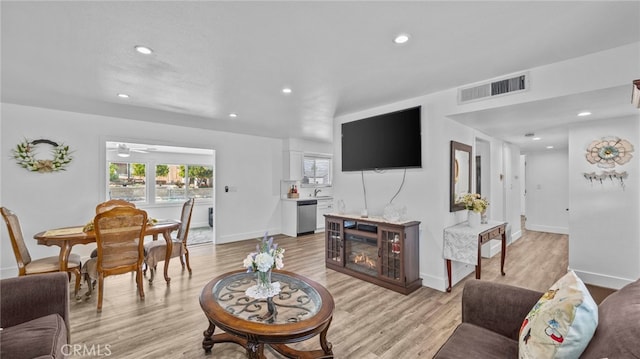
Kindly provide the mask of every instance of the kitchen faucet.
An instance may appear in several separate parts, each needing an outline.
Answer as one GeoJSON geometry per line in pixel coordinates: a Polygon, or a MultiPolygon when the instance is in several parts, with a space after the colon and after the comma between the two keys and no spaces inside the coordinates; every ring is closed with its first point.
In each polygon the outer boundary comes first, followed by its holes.
{"type": "Polygon", "coordinates": [[[317,188],[315,189],[314,190],[314,197],[317,197],[317,194],[322,191],[320,190],[322,189],[317,188]]]}

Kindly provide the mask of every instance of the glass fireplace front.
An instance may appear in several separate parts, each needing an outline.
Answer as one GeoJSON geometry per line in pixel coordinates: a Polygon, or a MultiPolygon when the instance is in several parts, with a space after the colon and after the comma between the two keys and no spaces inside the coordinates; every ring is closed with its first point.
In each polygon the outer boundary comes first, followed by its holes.
{"type": "Polygon", "coordinates": [[[371,275],[376,276],[378,272],[378,249],[377,238],[373,237],[377,234],[373,233],[371,237],[349,233],[345,235],[345,249],[347,257],[346,266],[347,268],[371,275]]]}

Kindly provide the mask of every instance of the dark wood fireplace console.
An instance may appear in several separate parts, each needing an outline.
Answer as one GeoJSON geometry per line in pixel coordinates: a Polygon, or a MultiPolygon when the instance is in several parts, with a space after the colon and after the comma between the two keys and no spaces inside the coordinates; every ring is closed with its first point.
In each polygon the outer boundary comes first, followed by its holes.
{"type": "Polygon", "coordinates": [[[422,280],[419,276],[419,221],[397,222],[390,222],[380,218],[364,218],[357,216],[345,215],[325,214],[326,267],[398,292],[406,295],[414,291],[422,286],[422,280]]]}

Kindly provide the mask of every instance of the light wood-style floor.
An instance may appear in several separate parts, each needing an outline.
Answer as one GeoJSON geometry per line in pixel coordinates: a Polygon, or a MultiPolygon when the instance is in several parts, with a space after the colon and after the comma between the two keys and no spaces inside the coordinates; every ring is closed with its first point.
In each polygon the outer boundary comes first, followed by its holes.
{"type": "MultiPolygon", "coordinates": [[[[71,343],[94,349],[93,356],[86,352],[76,358],[103,357],[107,346],[112,358],[245,358],[245,350],[234,344],[215,344],[211,355],[206,355],[201,347],[202,333],[209,325],[200,308],[198,298],[203,287],[211,278],[225,272],[242,268],[242,259],[255,248],[256,241],[251,240],[223,245],[202,245],[190,247],[193,275],[183,272],[177,259],[171,261],[169,274],[172,278],[171,284],[167,286],[160,275],[151,287],[146,279],[144,284],[145,300],[137,298],[134,276],[127,274],[105,278],[104,300],[102,313],[96,313],[97,292],[88,300],[70,302],[71,343]],[[98,348],[102,349],[102,356],[98,355],[98,348]]],[[[285,269],[299,273],[325,286],[333,295],[336,306],[333,320],[328,335],[336,358],[378,359],[431,358],[460,321],[460,301],[464,282],[473,278],[473,273],[456,285],[450,294],[424,287],[406,296],[325,268],[323,252],[323,233],[296,238],[276,236],[276,240],[285,250],[285,269]]],[[[567,271],[567,236],[525,231],[524,236],[508,247],[504,278],[499,274],[500,256],[483,260],[482,280],[501,282],[543,291],[567,271]]],[[[294,345],[298,348],[319,349],[317,337],[294,345]]],[[[265,349],[267,358],[281,358],[275,351],[265,349]]],[[[84,284],[81,292],[87,291],[84,284]]]]}

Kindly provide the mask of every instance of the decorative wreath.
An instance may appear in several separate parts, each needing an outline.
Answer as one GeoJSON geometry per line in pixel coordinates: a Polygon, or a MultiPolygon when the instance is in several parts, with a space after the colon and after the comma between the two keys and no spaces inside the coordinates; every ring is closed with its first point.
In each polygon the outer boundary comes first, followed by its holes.
{"type": "Polygon", "coordinates": [[[30,141],[26,139],[23,142],[19,143],[13,151],[14,158],[16,159],[18,165],[30,171],[44,173],[65,170],[65,166],[69,164],[72,160],[70,148],[63,144],[59,144],[53,141],[45,139],[41,139],[30,141]],[[53,146],[52,155],[53,153],[53,159],[44,160],[36,159],[35,146],[39,144],[47,144],[53,146]]]}

